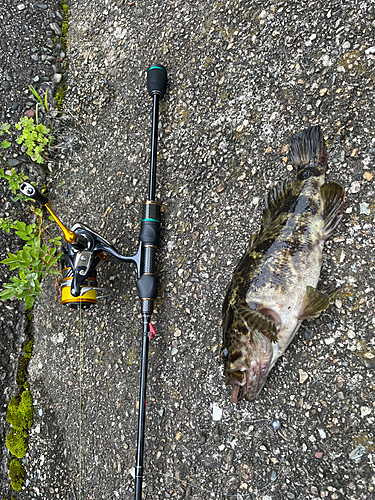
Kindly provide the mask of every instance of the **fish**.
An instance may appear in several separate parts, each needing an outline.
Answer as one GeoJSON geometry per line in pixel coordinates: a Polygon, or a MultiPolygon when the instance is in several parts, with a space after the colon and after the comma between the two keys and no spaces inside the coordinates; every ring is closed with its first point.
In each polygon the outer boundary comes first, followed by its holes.
{"type": "Polygon", "coordinates": [[[340,211],[345,195],[345,188],[337,182],[325,182],[327,165],[326,150],[322,129],[317,125],[294,134],[290,141],[290,151],[295,174],[294,179],[278,183],[268,194],[264,201],[260,230],[252,236],[244,254],[236,266],[225,296],[222,308],[224,373],[226,385],[232,386],[231,402],[237,404],[240,387],[244,400],[253,401],[261,391],[272,368],[291,343],[303,320],[316,318],[326,309],[337,290],[334,286],[317,287],[321,270],[323,245],[341,221],[340,211]]]}

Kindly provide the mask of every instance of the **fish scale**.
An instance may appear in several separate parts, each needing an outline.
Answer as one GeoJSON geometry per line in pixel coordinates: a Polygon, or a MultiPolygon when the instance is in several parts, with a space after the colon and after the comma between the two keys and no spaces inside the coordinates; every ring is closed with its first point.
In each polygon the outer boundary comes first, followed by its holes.
{"type": "Polygon", "coordinates": [[[317,317],[328,305],[333,292],[318,291],[316,287],[319,279],[324,242],[342,219],[338,212],[344,197],[344,187],[334,182],[325,183],[326,161],[326,152],[322,131],[318,125],[293,136],[290,145],[296,176],[294,181],[280,183],[272,189],[265,201],[260,232],[252,236],[245,253],[235,269],[223,305],[224,347],[227,353],[224,371],[227,385],[233,385],[232,402],[237,402],[239,387],[243,389],[243,396],[249,400],[254,400],[263,386],[270,371],[279,357],[283,354],[295,335],[302,321],[317,317]]]}

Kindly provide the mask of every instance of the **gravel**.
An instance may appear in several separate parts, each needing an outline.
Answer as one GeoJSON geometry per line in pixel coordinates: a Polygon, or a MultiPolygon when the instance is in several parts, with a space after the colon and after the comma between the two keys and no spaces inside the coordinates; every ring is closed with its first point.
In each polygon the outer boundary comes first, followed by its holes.
{"type": "MultiPolygon", "coordinates": [[[[295,1],[205,2],[139,2],[71,0],[68,37],[64,131],[58,165],[49,176],[51,204],[68,226],[79,220],[98,230],[124,254],[134,253],[137,243],[140,209],[147,192],[151,112],[151,104],[144,77],[149,63],[160,62],[168,68],[169,86],[160,110],[157,194],[163,205],[162,241],[159,256],[160,292],[153,321],[157,334],[150,344],[145,457],[145,498],[280,500],[285,498],[309,500],[320,498],[353,500],[374,498],[374,361],[375,357],[374,274],[374,120],[375,12],[372,2],[312,1],[307,4],[295,1]],[[292,134],[317,122],[323,127],[328,147],[329,180],[340,181],[347,189],[343,221],[325,247],[321,281],[341,286],[335,302],[316,320],[304,323],[292,345],[273,370],[259,398],[253,404],[242,400],[234,407],[230,402],[230,389],[225,387],[221,357],[221,304],[233,270],[252,233],[259,228],[261,202],[274,183],[293,176],[287,145],[292,134]]],[[[99,268],[99,282],[110,295],[82,316],[55,303],[55,282],[47,279],[44,296],[34,307],[35,348],[28,373],[36,411],[25,462],[28,484],[17,498],[133,499],[139,375],[140,321],[134,270],[109,259],[99,268]]],[[[59,73],[54,67],[49,78],[59,73]]]]}

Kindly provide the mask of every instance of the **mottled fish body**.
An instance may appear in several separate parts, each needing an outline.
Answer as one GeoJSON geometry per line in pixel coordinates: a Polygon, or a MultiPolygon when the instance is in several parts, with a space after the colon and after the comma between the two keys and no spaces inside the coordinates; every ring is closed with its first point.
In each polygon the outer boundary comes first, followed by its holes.
{"type": "Polygon", "coordinates": [[[285,351],[304,319],[316,318],[328,306],[332,291],[317,289],[321,266],[323,244],[337,226],[341,218],[338,212],[344,197],[344,188],[336,182],[325,182],[326,163],[326,151],[321,127],[316,126],[292,136],[290,144],[291,153],[296,172],[295,181],[280,183],[271,191],[265,201],[260,232],[253,235],[246,251],[235,270],[224,301],[223,316],[225,367],[226,384],[233,386],[232,401],[237,402],[239,388],[243,387],[243,397],[252,401],[262,388],[267,376],[277,360],[285,351]]]}

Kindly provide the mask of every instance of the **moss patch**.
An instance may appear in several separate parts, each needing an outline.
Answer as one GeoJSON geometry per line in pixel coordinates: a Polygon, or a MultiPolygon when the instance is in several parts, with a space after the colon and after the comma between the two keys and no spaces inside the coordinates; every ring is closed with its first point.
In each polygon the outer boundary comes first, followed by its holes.
{"type": "Polygon", "coordinates": [[[69,25],[69,10],[68,6],[65,1],[66,0],[62,0],[61,6],[64,13],[64,19],[62,25],[62,47],[65,52],[67,47],[66,37],[69,25]]]}
{"type": "Polygon", "coordinates": [[[30,428],[32,424],[33,420],[33,404],[32,397],[29,390],[25,390],[20,396],[16,396],[12,398],[8,406],[6,418],[13,428],[17,430],[26,430],[30,428]]]}
{"type": "Polygon", "coordinates": [[[33,339],[29,339],[24,342],[23,347],[23,353],[19,361],[17,373],[17,384],[20,389],[26,389],[25,385],[27,384],[27,366],[31,358],[32,351],[33,345],[33,339]]]}
{"type": "Polygon", "coordinates": [[[23,458],[25,455],[28,447],[26,439],[27,439],[27,432],[14,429],[11,430],[6,437],[6,445],[12,455],[18,458],[23,458]]]}
{"type": "Polygon", "coordinates": [[[33,422],[33,402],[29,387],[27,380],[27,370],[28,364],[31,358],[33,346],[33,339],[31,327],[32,315],[27,315],[27,324],[25,332],[27,338],[23,345],[23,351],[20,358],[17,373],[18,394],[10,400],[7,410],[6,419],[12,427],[6,438],[6,445],[13,457],[18,457],[11,460],[9,466],[9,476],[11,479],[11,487],[17,491],[21,490],[24,483],[25,472],[23,466],[17,459],[25,456],[28,446],[27,442],[28,432],[33,422]]]}
{"type": "MultiPolygon", "coordinates": [[[[64,19],[62,23],[62,28],[61,45],[64,52],[66,52],[67,48],[67,41],[66,39],[69,26],[69,9],[67,3],[63,0],[61,1],[61,7],[64,13],[64,19]]],[[[56,105],[60,115],[62,111],[62,102],[66,92],[67,88],[67,84],[61,83],[58,87],[55,94],[54,99],[56,101],[56,105]]],[[[66,69],[66,58],[62,69],[65,71],[66,69]]]]}
{"type": "Polygon", "coordinates": [[[25,481],[24,479],[25,475],[25,473],[24,469],[22,465],[18,460],[14,459],[10,461],[9,470],[9,474],[8,474],[11,480],[11,484],[12,488],[16,491],[20,491],[25,481]]]}

